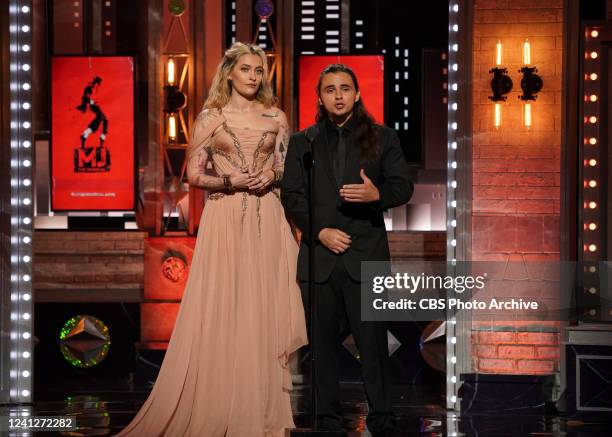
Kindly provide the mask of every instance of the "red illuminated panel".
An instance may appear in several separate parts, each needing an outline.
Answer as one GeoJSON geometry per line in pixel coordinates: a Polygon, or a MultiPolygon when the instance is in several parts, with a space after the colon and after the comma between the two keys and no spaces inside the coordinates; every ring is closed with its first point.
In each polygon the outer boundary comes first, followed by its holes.
{"type": "Polygon", "coordinates": [[[144,299],[149,300],[180,300],[187,280],[196,240],[194,237],[160,237],[145,239],[144,270],[144,299]]]}
{"type": "Polygon", "coordinates": [[[318,105],[317,100],[316,88],[320,73],[327,65],[334,63],[341,63],[350,67],[355,73],[357,77],[363,102],[368,110],[379,124],[384,124],[384,56],[333,56],[301,56],[299,63],[299,130],[304,129],[314,123],[318,105]]]}
{"type": "Polygon", "coordinates": [[[145,303],[141,303],[141,342],[165,342],[170,340],[171,336],[176,320],[180,306],[180,303],[145,303]]]}
{"type": "Polygon", "coordinates": [[[188,277],[196,241],[195,237],[158,237],[145,239],[144,294],[145,303],[141,304],[141,342],[147,343],[149,348],[153,342],[162,342],[155,346],[166,350],[167,345],[163,342],[169,341],[176,319],[183,293],[188,277]]]}
{"type": "Polygon", "coordinates": [[[51,150],[52,210],[134,210],[134,185],[134,72],[133,57],[52,57],[51,73],[52,95],[52,145],[51,150]]]}

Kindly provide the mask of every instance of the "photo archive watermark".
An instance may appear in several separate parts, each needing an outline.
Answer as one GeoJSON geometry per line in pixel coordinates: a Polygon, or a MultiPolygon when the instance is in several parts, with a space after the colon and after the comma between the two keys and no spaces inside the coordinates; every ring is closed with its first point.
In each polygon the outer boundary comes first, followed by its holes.
{"type": "Polygon", "coordinates": [[[600,304],[610,303],[612,295],[609,285],[612,281],[612,262],[588,263],[536,261],[515,261],[507,262],[487,261],[477,262],[407,261],[385,262],[362,262],[361,308],[363,321],[419,321],[446,320],[468,311],[470,319],[480,321],[549,321],[572,320],[584,307],[591,306],[592,302],[582,299],[583,271],[596,269],[598,273],[597,299],[600,304]]]}

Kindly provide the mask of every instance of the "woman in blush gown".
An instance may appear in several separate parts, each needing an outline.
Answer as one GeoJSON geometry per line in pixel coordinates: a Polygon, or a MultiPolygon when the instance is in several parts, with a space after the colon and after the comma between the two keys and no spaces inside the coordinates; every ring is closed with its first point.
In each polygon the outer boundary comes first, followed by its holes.
{"type": "Polygon", "coordinates": [[[284,436],[284,430],[294,426],[290,402],[291,377],[288,362],[289,355],[307,342],[302,302],[296,278],[297,243],[286,220],[276,187],[282,175],[289,133],[285,113],[272,106],[273,95],[268,80],[265,53],[258,46],[236,43],[225,54],[218,68],[204,109],[196,119],[188,150],[188,178],[191,185],[207,189],[210,193],[202,215],[190,272],[170,342],[156,382],[148,398],[134,419],[118,436],[151,437],[269,437],[284,436]],[[206,163],[211,161],[218,176],[205,175],[206,163]]]}

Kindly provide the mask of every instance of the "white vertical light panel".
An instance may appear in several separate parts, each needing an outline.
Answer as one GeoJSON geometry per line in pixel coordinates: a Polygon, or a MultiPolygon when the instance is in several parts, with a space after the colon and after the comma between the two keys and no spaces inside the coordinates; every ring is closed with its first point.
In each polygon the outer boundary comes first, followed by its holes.
{"type": "Polygon", "coordinates": [[[32,110],[31,57],[32,49],[32,8],[31,1],[23,0],[9,0],[9,18],[10,106],[10,110],[11,237],[10,329],[10,403],[28,403],[32,401],[32,344],[33,309],[32,282],[32,221],[33,213],[32,110]]]}
{"type": "MultiPolygon", "coordinates": [[[[459,122],[458,113],[459,98],[461,65],[459,65],[459,43],[460,9],[463,5],[461,0],[451,0],[449,4],[449,28],[448,81],[448,145],[447,186],[447,261],[453,265],[457,262],[457,171],[458,167],[457,158],[459,122]]],[[[448,409],[455,410],[459,408],[458,398],[457,345],[457,329],[455,317],[449,316],[446,322],[446,405],[448,409]]]]}
{"type": "MultiPolygon", "coordinates": [[[[300,22],[301,26],[301,40],[315,40],[315,0],[302,0],[301,5],[300,14],[301,18],[300,22]]],[[[314,51],[310,50],[304,51],[303,49],[300,54],[314,54],[314,51]]]]}
{"type": "Polygon", "coordinates": [[[268,49],[268,38],[269,40],[268,31],[268,19],[263,18],[259,26],[258,41],[257,39],[258,44],[261,48],[265,50],[268,49]]]}
{"type": "Polygon", "coordinates": [[[325,53],[340,53],[340,49],[341,43],[340,39],[341,27],[341,17],[340,4],[339,0],[325,0],[325,15],[326,23],[325,28],[327,29],[324,41],[325,53]],[[329,30],[338,32],[338,36],[329,35],[329,30]]]}

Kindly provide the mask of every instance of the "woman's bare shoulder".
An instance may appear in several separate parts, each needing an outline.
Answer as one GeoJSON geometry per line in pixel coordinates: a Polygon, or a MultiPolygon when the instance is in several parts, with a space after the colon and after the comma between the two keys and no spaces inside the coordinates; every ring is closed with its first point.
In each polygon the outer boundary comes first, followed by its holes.
{"type": "Polygon", "coordinates": [[[221,112],[219,109],[215,108],[204,108],[197,116],[195,121],[198,122],[204,123],[206,124],[220,116],[221,116],[221,112]]]}

